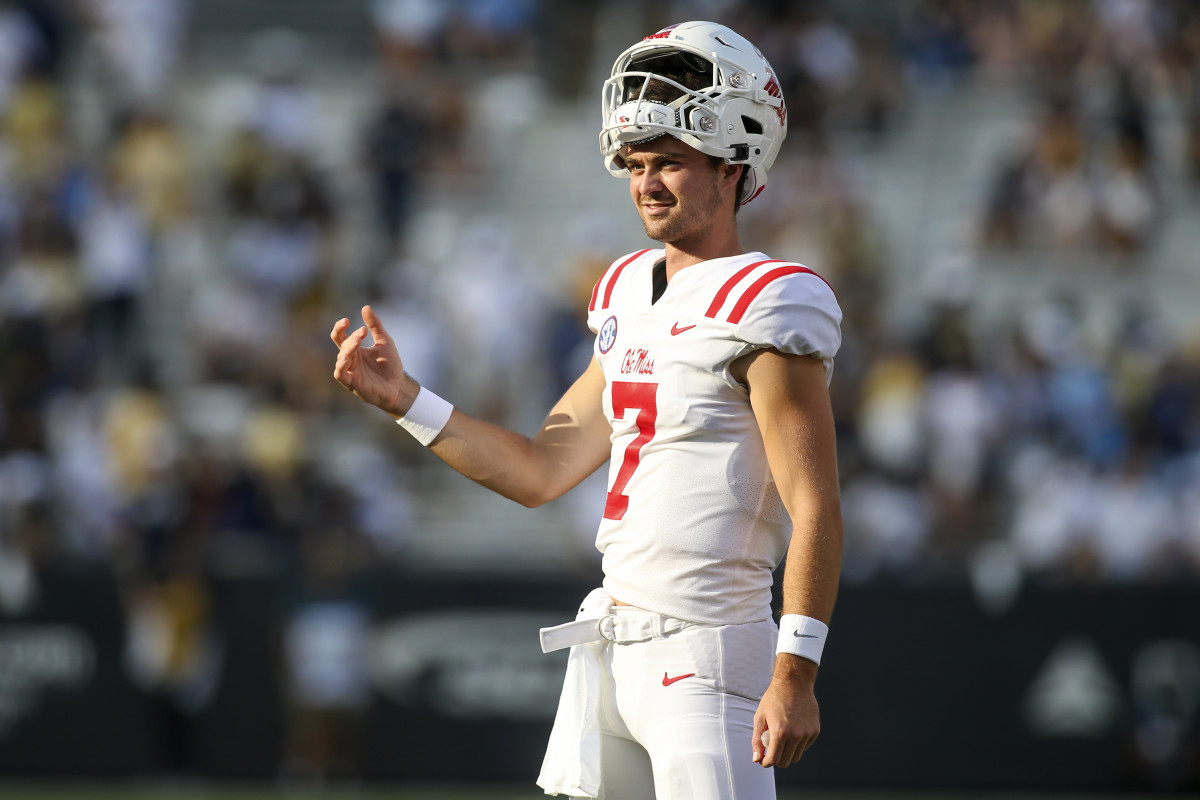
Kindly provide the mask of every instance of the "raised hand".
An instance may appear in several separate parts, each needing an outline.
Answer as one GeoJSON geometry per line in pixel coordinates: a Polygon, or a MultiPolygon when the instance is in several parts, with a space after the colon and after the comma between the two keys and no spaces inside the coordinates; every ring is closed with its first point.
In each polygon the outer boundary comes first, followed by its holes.
{"type": "Polygon", "coordinates": [[[333,376],[342,385],[366,402],[376,406],[396,417],[402,416],[409,409],[418,389],[416,382],[405,374],[397,349],[370,305],[362,307],[363,326],[348,334],[350,320],[344,317],[334,325],[330,335],[333,342],[339,349],[333,376]],[[373,340],[372,346],[363,346],[368,332],[373,340]]]}

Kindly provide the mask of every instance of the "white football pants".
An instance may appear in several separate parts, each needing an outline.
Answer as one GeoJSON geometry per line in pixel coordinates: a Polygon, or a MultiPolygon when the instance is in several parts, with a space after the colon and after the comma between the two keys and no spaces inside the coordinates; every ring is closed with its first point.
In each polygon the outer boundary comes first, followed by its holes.
{"type": "MultiPolygon", "coordinates": [[[[776,797],[773,770],[752,762],[753,715],[770,680],[778,631],[773,620],[741,625],[690,627],[660,639],[628,644],[607,644],[604,649],[600,712],[602,779],[599,800],[772,800],[776,797]]],[[[639,609],[617,606],[613,612],[623,616],[649,613],[639,609]]]]}

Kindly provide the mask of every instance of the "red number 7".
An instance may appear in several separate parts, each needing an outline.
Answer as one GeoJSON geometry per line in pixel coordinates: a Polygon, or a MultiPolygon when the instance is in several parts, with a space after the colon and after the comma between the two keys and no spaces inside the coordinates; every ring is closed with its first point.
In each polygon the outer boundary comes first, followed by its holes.
{"type": "Polygon", "coordinates": [[[611,388],[611,394],[614,418],[623,419],[628,409],[638,409],[636,420],[638,434],[625,449],[623,460],[612,487],[608,493],[603,518],[621,520],[628,507],[629,499],[623,492],[639,463],[641,448],[654,437],[657,413],[656,398],[658,383],[614,381],[611,388]]]}

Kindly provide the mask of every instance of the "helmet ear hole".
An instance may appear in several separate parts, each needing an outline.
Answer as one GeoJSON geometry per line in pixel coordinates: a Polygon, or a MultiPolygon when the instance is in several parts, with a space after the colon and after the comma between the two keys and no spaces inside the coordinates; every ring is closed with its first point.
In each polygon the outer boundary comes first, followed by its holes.
{"type": "Polygon", "coordinates": [[[761,135],[763,132],[763,127],[758,121],[748,116],[742,115],[741,118],[744,129],[749,134],[761,135]]]}

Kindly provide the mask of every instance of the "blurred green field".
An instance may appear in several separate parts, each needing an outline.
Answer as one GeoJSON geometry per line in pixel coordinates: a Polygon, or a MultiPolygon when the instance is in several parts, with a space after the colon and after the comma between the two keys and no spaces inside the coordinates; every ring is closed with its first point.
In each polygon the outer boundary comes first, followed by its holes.
{"type": "MultiPolygon", "coordinates": [[[[0,782],[0,797],[4,800],[281,800],[420,800],[535,800],[546,797],[535,787],[514,786],[438,785],[411,785],[380,787],[341,787],[333,789],[275,784],[237,785],[199,783],[143,782],[118,783],[28,782],[0,782]]],[[[802,792],[791,791],[779,794],[779,800],[1149,800],[1160,795],[1090,795],[951,793],[916,793],[802,792]]]]}

